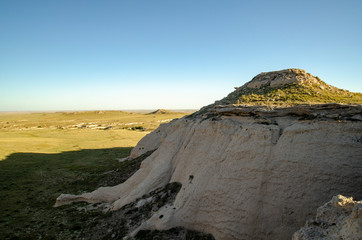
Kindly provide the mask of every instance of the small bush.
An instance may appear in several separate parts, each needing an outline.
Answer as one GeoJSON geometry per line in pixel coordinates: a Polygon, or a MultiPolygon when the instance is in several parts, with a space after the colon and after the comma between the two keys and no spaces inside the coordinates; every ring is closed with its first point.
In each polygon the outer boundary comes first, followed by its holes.
{"type": "Polygon", "coordinates": [[[130,129],[132,130],[136,130],[145,131],[145,128],[142,126],[135,126],[130,129]]]}

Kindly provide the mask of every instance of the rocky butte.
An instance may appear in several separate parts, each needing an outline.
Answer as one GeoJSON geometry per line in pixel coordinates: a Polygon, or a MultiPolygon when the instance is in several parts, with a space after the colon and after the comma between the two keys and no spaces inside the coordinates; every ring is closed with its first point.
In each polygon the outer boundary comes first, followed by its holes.
{"type": "MultiPolygon", "coordinates": [[[[312,235],[318,231],[319,237],[327,235],[327,228],[342,224],[343,231],[348,232],[348,225],[343,229],[344,223],[337,223],[338,217],[330,217],[325,221],[320,217],[313,218],[317,209],[335,196],[334,202],[328,205],[337,206],[342,195],[358,199],[362,197],[362,94],[336,88],[325,83],[317,77],[298,69],[288,69],[280,71],[261,73],[223,99],[203,108],[196,113],[163,125],[143,138],[132,151],[129,160],[134,159],[146,153],[152,153],[143,161],[139,170],[125,182],[116,186],[100,188],[92,192],[79,195],[62,194],[56,201],[57,206],[78,201],[111,203],[110,210],[117,210],[132,202],[142,205],[143,197],[152,191],[173,182],[178,182],[182,185],[173,202],[161,206],[135,228],[131,229],[128,236],[132,238],[140,229],[168,229],[179,226],[211,234],[217,239],[291,239],[294,233],[294,239],[316,239],[312,235]],[[311,229],[311,225],[321,227],[317,229],[311,229]],[[305,225],[307,219],[309,224],[305,225]]],[[[361,204],[357,201],[358,209],[353,211],[352,217],[341,217],[354,227],[354,237],[361,237],[361,204]]]]}

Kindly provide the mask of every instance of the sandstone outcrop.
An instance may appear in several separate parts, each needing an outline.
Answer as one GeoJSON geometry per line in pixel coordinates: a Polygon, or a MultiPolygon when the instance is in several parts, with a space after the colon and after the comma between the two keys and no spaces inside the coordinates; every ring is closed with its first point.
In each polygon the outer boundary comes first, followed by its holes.
{"type": "Polygon", "coordinates": [[[357,104],[362,104],[362,94],[350,92],[344,89],[339,89],[325,83],[318,77],[305,72],[304,70],[296,69],[286,69],[286,70],[264,73],[259,74],[250,81],[240,87],[238,87],[226,97],[210,105],[203,108],[198,112],[196,114],[204,113],[218,105],[240,104],[273,106],[288,107],[303,104],[325,104],[330,103],[357,104]]]}
{"type": "Polygon", "coordinates": [[[341,195],[336,195],[329,202],[318,208],[316,217],[306,222],[305,226],[293,235],[293,240],[308,240],[331,239],[341,239],[358,240],[362,238],[362,201],[353,201],[353,198],[348,198],[341,195]]]}
{"type": "Polygon", "coordinates": [[[56,206],[77,201],[97,202],[102,201],[111,202],[111,210],[117,210],[150,192],[171,182],[180,182],[182,186],[173,203],[168,204],[157,210],[148,220],[143,222],[130,236],[134,236],[140,229],[168,229],[180,226],[190,229],[212,234],[216,239],[289,239],[304,223],[306,219],[310,219],[317,208],[333,196],[339,194],[361,199],[362,173],[362,116],[361,105],[326,104],[314,105],[299,105],[291,107],[275,107],[213,104],[192,115],[162,125],[157,129],[143,138],[132,151],[130,160],[152,151],[150,156],[143,161],[139,170],[123,184],[111,187],[102,187],[92,192],[79,195],[62,194],[58,197],[56,206]]]}
{"type": "Polygon", "coordinates": [[[298,69],[288,69],[284,70],[271,72],[265,72],[261,73],[253,78],[251,81],[246,84],[246,87],[252,88],[271,87],[277,87],[282,86],[287,84],[298,83],[296,84],[314,83],[318,83],[318,79],[304,70],[298,69]]]}

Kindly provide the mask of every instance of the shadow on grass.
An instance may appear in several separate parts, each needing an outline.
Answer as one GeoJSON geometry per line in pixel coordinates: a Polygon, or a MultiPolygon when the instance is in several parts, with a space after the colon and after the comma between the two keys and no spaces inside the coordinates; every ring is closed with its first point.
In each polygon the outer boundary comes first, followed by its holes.
{"type": "Polygon", "coordinates": [[[87,213],[74,210],[85,203],[75,204],[54,208],[55,199],[62,193],[78,194],[85,191],[91,191],[101,186],[117,185],[131,176],[139,167],[141,161],[132,160],[120,163],[115,159],[128,156],[132,148],[111,148],[107,149],[92,149],[64,152],[57,154],[23,153],[13,153],[0,163],[0,239],[75,239],[81,236],[81,231],[83,223],[91,218],[93,213],[87,213]]]}

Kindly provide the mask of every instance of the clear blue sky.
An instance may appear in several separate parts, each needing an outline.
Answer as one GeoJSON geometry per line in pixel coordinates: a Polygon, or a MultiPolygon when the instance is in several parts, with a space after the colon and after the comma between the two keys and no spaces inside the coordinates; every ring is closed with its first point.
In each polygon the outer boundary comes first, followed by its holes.
{"type": "Polygon", "coordinates": [[[176,0],[120,0],[116,1],[98,0],[67,0],[57,1],[1,0],[0,5],[0,111],[30,110],[152,109],[163,108],[174,109],[199,108],[225,96],[236,86],[240,86],[261,72],[291,68],[302,68],[337,87],[362,92],[362,1],[330,1],[312,0],[308,1],[176,0]]]}

